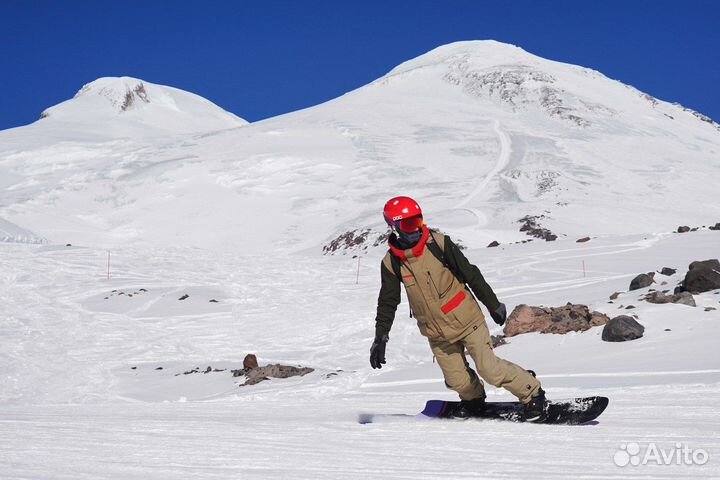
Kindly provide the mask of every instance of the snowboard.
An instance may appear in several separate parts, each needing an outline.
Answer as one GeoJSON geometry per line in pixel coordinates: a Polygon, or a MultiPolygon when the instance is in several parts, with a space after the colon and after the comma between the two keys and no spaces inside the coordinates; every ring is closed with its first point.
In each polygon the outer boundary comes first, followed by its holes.
{"type": "MultiPolygon", "coordinates": [[[[608,405],[609,401],[608,397],[592,396],[561,400],[549,401],[541,418],[531,423],[558,425],[580,425],[590,423],[602,414],[608,405]]],[[[418,415],[394,414],[361,414],[358,419],[359,423],[363,424],[404,419],[428,420],[433,419],[462,420],[452,417],[451,412],[460,403],[457,401],[430,400],[426,402],[425,408],[418,415]]],[[[496,420],[516,422],[525,422],[524,405],[519,402],[486,402],[486,408],[481,414],[471,418],[479,420],[496,420]]]]}

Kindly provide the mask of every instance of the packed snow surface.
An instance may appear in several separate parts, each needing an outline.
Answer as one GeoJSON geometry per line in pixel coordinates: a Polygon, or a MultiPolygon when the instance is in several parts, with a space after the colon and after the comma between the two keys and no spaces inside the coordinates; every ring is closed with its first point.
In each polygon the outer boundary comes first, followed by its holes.
{"type": "MultiPolygon", "coordinates": [[[[641,475],[645,478],[718,478],[720,447],[720,362],[717,355],[718,310],[705,312],[706,307],[720,308],[717,291],[696,296],[697,306],[653,305],[637,300],[647,289],[622,295],[613,305],[606,300],[613,291],[625,291],[634,274],[667,266],[680,268],[679,274],[664,279],[672,289],[687,262],[717,254],[717,232],[602,238],[582,245],[564,240],[468,251],[509,308],[519,303],[559,306],[568,301],[583,302],[610,315],[633,313],[646,328],[644,338],[626,343],[601,342],[601,327],[570,335],[527,334],[511,338],[496,354],[537,371],[550,398],[607,395],[611,403],[596,425],[572,427],[486,422],[424,422],[411,420],[363,425],[356,422],[360,413],[417,413],[430,398],[453,399],[427,346],[401,303],[388,347],[388,363],[381,371],[370,370],[367,357],[373,333],[374,306],[379,286],[379,255],[363,258],[357,283],[357,261],[348,257],[244,256],[170,247],[147,250],[128,248],[111,251],[111,279],[107,280],[107,251],[89,248],[0,244],[0,299],[3,315],[0,355],[2,362],[0,478],[369,478],[593,478],[641,475]],[[628,442],[674,449],[677,442],[707,452],[711,460],[703,466],[615,466],[614,455],[628,442]],[[245,353],[256,353],[261,363],[284,363],[315,367],[311,375],[241,387],[229,370],[241,367],[245,353]],[[184,375],[196,367],[223,371],[184,375]]],[[[490,400],[511,399],[508,393],[488,387],[490,400]]]]}
{"type": "MultiPolygon", "coordinates": [[[[717,355],[720,303],[718,290],[695,295],[696,307],[642,302],[649,289],[672,290],[682,279],[690,262],[720,257],[720,233],[702,227],[720,222],[720,203],[713,201],[720,178],[720,129],[702,115],[656,99],[588,69],[541,59],[509,45],[492,42],[464,42],[445,46],[403,64],[371,84],[325,104],[251,125],[196,95],[126,77],[100,79],[85,86],[75,98],[47,110],[35,124],[0,132],[0,479],[208,479],[667,478],[720,478],[720,361],[717,355]],[[373,371],[368,362],[384,247],[358,247],[344,255],[320,255],[323,244],[354,228],[384,233],[380,212],[385,201],[398,193],[418,197],[428,223],[460,241],[510,312],[518,304],[554,306],[580,302],[609,315],[634,314],[645,328],[644,337],[624,344],[601,341],[602,327],[567,335],[526,334],[513,337],[495,353],[537,373],[550,399],[595,395],[610,397],[609,407],[593,426],[553,426],[487,421],[422,421],[398,416],[363,426],[359,414],[417,414],[428,399],[455,399],[402,301],[389,339],[386,367],[373,371]],[[257,354],[260,364],[281,363],[315,368],[309,375],[246,386],[233,374],[248,353],[257,354]],[[669,453],[681,447],[706,454],[703,464],[616,464],[637,446],[645,453],[652,446],[669,453]],[[527,242],[518,220],[529,214],[559,235],[557,242],[527,242]],[[656,275],[653,286],[627,293],[632,277],[666,267],[679,269],[673,276],[656,275]],[[671,233],[679,224],[701,228],[685,234],[671,233]],[[483,248],[494,239],[501,247],[483,248]],[[610,304],[612,292],[624,292],[610,304]]],[[[511,400],[507,392],[487,386],[489,400],[511,400]]]]}

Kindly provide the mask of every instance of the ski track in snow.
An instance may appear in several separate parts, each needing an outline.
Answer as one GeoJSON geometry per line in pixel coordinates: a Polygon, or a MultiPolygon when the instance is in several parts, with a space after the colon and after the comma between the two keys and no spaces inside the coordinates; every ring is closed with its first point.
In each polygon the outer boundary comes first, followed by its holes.
{"type": "Polygon", "coordinates": [[[501,127],[500,120],[495,120],[493,128],[498,138],[499,144],[499,151],[496,163],[492,170],[476,185],[472,192],[452,208],[457,209],[463,209],[469,211],[477,218],[478,226],[485,226],[488,222],[487,215],[479,209],[467,207],[468,204],[479,195],[486,192],[487,187],[494,178],[509,164],[512,151],[512,146],[510,137],[501,127]]]}
{"type": "MultiPolygon", "coordinates": [[[[401,304],[388,348],[388,366],[375,372],[366,365],[378,288],[377,262],[365,262],[357,285],[354,259],[293,256],[240,256],[185,248],[121,249],[113,252],[113,276],[105,279],[106,251],[80,247],[0,245],[0,301],[5,315],[0,326],[0,361],[4,365],[0,395],[0,478],[108,479],[239,478],[245,479],[426,478],[628,478],[717,478],[720,474],[720,419],[715,412],[720,396],[720,364],[707,353],[713,349],[718,314],[682,306],[641,306],[636,310],[647,329],[645,338],[635,343],[609,345],[600,341],[598,328],[578,335],[514,336],[497,354],[537,370],[552,398],[597,394],[609,396],[612,402],[596,425],[576,427],[509,424],[501,422],[426,422],[404,421],[359,425],[359,413],[417,413],[429,398],[452,399],[426,345],[401,304]],[[704,466],[671,465],[617,468],[612,456],[628,441],[671,448],[678,442],[708,451],[710,462],[704,466]],[[238,368],[246,352],[256,353],[261,362],[311,365],[317,371],[302,378],[269,381],[253,387],[239,387],[228,371],[181,375],[194,367],[238,368]]],[[[658,257],[678,267],[690,256],[709,256],[715,247],[715,233],[700,232],[692,236],[654,236],[647,239],[608,239],[582,245],[566,242],[530,244],[489,252],[484,249],[469,252],[504,299],[541,297],[550,304],[562,304],[574,292],[596,299],[600,303],[638,272],[652,269],[658,257]],[[590,277],[571,267],[581,258],[588,260],[590,277]],[[604,273],[593,274],[594,257],[604,273]]],[[[717,295],[698,296],[701,305],[717,304],[717,295]]],[[[487,387],[492,400],[509,399],[502,391],[487,387]]]]}

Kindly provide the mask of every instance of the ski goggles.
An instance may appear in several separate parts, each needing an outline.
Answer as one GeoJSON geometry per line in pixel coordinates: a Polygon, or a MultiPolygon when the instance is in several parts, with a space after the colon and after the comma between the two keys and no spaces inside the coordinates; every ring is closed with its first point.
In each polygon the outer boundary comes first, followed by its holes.
{"type": "Polygon", "coordinates": [[[412,217],[400,219],[401,220],[392,221],[386,218],[387,223],[389,224],[392,229],[398,230],[404,233],[412,233],[418,230],[424,224],[422,215],[417,215],[412,217]]]}

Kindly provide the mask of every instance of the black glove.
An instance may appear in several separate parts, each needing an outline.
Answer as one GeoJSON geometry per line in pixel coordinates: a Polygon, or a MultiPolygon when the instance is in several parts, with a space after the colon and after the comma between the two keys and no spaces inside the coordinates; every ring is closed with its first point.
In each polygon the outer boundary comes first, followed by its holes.
{"type": "Polygon", "coordinates": [[[386,364],[385,354],[386,344],[389,339],[388,335],[383,335],[383,336],[375,338],[370,349],[370,363],[373,369],[377,369],[382,368],[382,364],[386,364]]]}
{"type": "Polygon", "coordinates": [[[499,307],[493,311],[490,312],[493,319],[495,323],[502,326],[506,320],[507,313],[505,304],[500,303],[499,307]]]}

